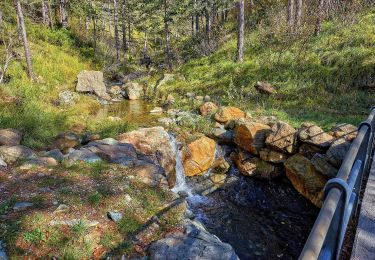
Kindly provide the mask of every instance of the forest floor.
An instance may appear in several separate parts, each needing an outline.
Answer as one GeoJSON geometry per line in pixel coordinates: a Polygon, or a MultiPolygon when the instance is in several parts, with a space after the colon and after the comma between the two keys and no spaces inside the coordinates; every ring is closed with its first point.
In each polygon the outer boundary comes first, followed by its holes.
{"type": "Polygon", "coordinates": [[[132,174],[129,168],[101,163],[93,164],[80,163],[69,167],[63,165],[51,168],[37,167],[30,169],[24,169],[14,168],[6,170],[0,170],[0,183],[2,191],[0,195],[0,236],[7,243],[8,253],[13,258],[22,258],[28,255],[35,257],[57,256],[63,259],[78,259],[99,258],[106,254],[118,256],[123,254],[130,255],[144,255],[146,247],[149,243],[162,237],[164,233],[173,229],[181,220],[185,211],[186,204],[178,204],[160,217],[159,213],[175,200],[176,196],[172,192],[150,187],[131,178],[132,174]],[[123,218],[117,223],[107,216],[107,212],[121,212],[123,218]],[[157,215],[157,222],[145,227],[145,223],[157,215]]]}

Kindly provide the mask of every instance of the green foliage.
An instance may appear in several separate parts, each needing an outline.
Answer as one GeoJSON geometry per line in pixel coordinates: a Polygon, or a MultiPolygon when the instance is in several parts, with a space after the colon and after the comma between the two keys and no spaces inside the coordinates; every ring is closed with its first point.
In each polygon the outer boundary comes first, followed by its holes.
{"type": "Polygon", "coordinates": [[[6,200],[0,203],[0,215],[2,215],[6,214],[9,209],[13,207],[16,202],[17,201],[15,197],[12,197],[8,200],[6,200]]]}
{"type": "Polygon", "coordinates": [[[36,228],[29,232],[24,233],[24,240],[28,243],[36,244],[40,243],[45,239],[45,235],[43,231],[39,228],[36,228]]]}
{"type": "Polygon", "coordinates": [[[98,205],[101,201],[103,199],[103,195],[97,191],[98,192],[95,192],[88,196],[90,197],[88,198],[90,203],[90,204],[94,205],[98,205]]]}

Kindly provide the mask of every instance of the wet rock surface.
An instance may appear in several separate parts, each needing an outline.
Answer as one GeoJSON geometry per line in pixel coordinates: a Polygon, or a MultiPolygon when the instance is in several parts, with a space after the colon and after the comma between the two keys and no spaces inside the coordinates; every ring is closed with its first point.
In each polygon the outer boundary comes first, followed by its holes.
{"type": "Polygon", "coordinates": [[[239,259],[233,249],[230,245],[222,242],[215,236],[206,231],[203,226],[196,222],[188,220],[185,226],[185,232],[177,232],[169,234],[163,239],[153,243],[149,248],[150,258],[155,260],[170,259],[185,259],[196,260],[201,259],[214,260],[218,259],[227,260],[234,260],[239,259]]]}

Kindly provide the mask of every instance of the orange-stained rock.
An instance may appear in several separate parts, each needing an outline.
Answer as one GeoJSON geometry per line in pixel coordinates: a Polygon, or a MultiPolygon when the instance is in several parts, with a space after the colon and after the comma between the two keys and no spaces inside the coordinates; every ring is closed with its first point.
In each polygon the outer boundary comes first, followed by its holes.
{"type": "Polygon", "coordinates": [[[328,179],[318,172],[313,165],[310,160],[299,154],[296,154],[288,159],[285,163],[286,173],[287,176],[296,190],[318,207],[322,206],[323,193],[323,189],[328,179]]]}
{"type": "Polygon", "coordinates": [[[270,132],[271,128],[267,125],[261,124],[262,123],[251,122],[243,120],[238,122],[235,128],[234,133],[234,142],[239,146],[245,150],[253,154],[258,154],[259,150],[265,146],[265,140],[270,132]]]}
{"type": "Polygon", "coordinates": [[[213,113],[218,109],[218,106],[212,102],[208,102],[204,103],[200,108],[200,111],[201,115],[205,116],[213,113]]]}
{"type": "Polygon", "coordinates": [[[244,112],[238,108],[234,107],[221,107],[217,113],[215,115],[215,120],[221,123],[225,123],[232,120],[243,118],[245,118],[246,115],[245,112],[244,112]]]}
{"type": "Polygon", "coordinates": [[[183,153],[182,155],[184,171],[186,176],[195,176],[204,174],[208,170],[212,164],[214,160],[215,156],[216,145],[215,141],[209,138],[204,136],[196,140],[183,149],[183,153]]]}

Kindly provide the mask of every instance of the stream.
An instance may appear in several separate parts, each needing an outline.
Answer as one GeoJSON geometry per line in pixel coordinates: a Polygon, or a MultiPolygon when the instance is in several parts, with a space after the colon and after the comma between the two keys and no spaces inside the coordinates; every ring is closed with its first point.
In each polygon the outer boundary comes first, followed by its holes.
{"type": "MultiPolygon", "coordinates": [[[[195,194],[193,184],[186,182],[178,143],[175,137],[171,135],[171,143],[176,154],[176,168],[177,180],[173,192],[183,192],[188,195],[187,199],[189,208],[200,222],[204,224],[208,231],[220,238],[223,242],[230,243],[240,259],[297,259],[318,214],[318,209],[298,193],[284,175],[272,181],[264,181],[242,176],[233,166],[228,174],[234,176],[236,181],[217,190],[206,196],[195,194]]],[[[141,126],[153,126],[162,115],[149,114],[149,111],[154,107],[141,100],[128,100],[102,108],[99,112],[99,116],[115,116],[141,126]]]]}

